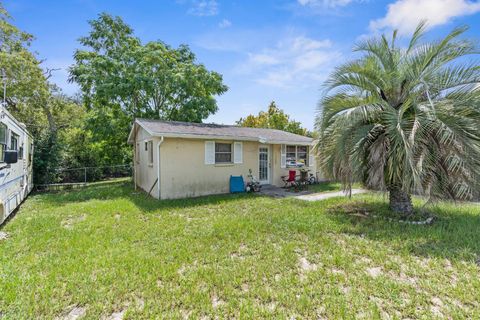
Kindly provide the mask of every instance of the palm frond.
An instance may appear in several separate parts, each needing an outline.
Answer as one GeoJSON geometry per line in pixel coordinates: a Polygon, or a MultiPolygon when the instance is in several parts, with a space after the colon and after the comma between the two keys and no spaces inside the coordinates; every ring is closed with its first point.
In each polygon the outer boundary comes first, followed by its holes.
{"type": "Polygon", "coordinates": [[[477,54],[476,43],[460,38],[468,28],[464,27],[456,28],[440,41],[421,43],[427,24],[421,21],[406,48],[396,47],[397,32],[393,32],[390,43],[385,35],[377,39],[369,39],[357,44],[354,50],[365,53],[362,58],[344,64],[335,69],[325,84],[326,92],[320,103],[316,126],[320,132],[318,147],[320,163],[325,172],[344,183],[347,189],[356,178],[369,186],[379,189],[400,188],[409,193],[415,192],[432,197],[447,197],[453,199],[464,199],[472,196],[480,183],[480,67],[476,61],[465,62],[465,56],[477,54]]]}

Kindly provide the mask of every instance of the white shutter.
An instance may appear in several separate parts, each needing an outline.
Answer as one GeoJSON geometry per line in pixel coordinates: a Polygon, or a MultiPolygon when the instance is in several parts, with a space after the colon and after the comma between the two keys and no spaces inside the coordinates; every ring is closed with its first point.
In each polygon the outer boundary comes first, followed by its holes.
{"type": "Polygon", "coordinates": [[[286,145],[282,144],[281,147],[281,168],[286,168],[286,145]]]}
{"type": "Polygon", "coordinates": [[[239,164],[243,163],[243,143],[241,142],[234,142],[234,162],[235,164],[239,164]]]}
{"type": "Polygon", "coordinates": [[[213,141],[205,141],[205,163],[206,165],[215,164],[215,142],[213,141]]]}

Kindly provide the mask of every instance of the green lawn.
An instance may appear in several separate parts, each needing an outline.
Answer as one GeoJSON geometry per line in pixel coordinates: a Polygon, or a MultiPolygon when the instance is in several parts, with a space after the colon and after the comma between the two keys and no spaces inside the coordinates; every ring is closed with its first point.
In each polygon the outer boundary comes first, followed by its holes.
{"type": "Polygon", "coordinates": [[[351,200],[339,198],[313,203],[290,199],[277,199],[248,195],[227,195],[175,201],[158,201],[145,198],[144,194],[134,192],[130,184],[123,182],[88,187],[84,189],[52,194],[41,194],[30,196],[16,215],[0,230],[9,234],[7,240],[0,240],[0,319],[48,319],[76,314],[86,319],[97,319],[123,315],[123,319],[180,318],[315,318],[419,318],[448,317],[455,318],[480,318],[480,269],[475,262],[480,251],[480,206],[444,204],[432,209],[440,219],[432,226],[410,225],[342,213],[341,205],[358,200],[370,211],[379,214],[386,211],[385,198],[375,195],[361,195],[351,200]]]}

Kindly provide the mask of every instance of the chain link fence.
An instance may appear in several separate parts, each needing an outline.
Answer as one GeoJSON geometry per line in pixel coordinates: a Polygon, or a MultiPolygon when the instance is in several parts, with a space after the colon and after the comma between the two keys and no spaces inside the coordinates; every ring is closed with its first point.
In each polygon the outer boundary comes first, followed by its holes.
{"type": "Polygon", "coordinates": [[[133,178],[133,168],[131,164],[125,165],[102,166],[92,167],[66,168],[59,168],[55,170],[55,180],[45,184],[39,184],[35,186],[37,191],[45,191],[67,189],[82,187],[94,183],[122,178],[133,178]]]}

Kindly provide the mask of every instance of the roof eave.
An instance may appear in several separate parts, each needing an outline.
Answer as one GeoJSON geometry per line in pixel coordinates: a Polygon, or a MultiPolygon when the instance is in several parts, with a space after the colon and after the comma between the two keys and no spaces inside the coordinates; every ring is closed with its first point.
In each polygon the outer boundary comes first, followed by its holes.
{"type": "Polygon", "coordinates": [[[271,140],[261,137],[255,137],[235,136],[215,135],[193,134],[170,133],[154,132],[152,133],[148,132],[153,136],[158,137],[173,138],[196,139],[200,139],[205,140],[209,139],[214,140],[227,140],[246,141],[259,142],[267,144],[288,144],[303,145],[307,146],[311,145],[313,141],[306,141],[284,140],[277,140],[275,139],[271,140]]]}

